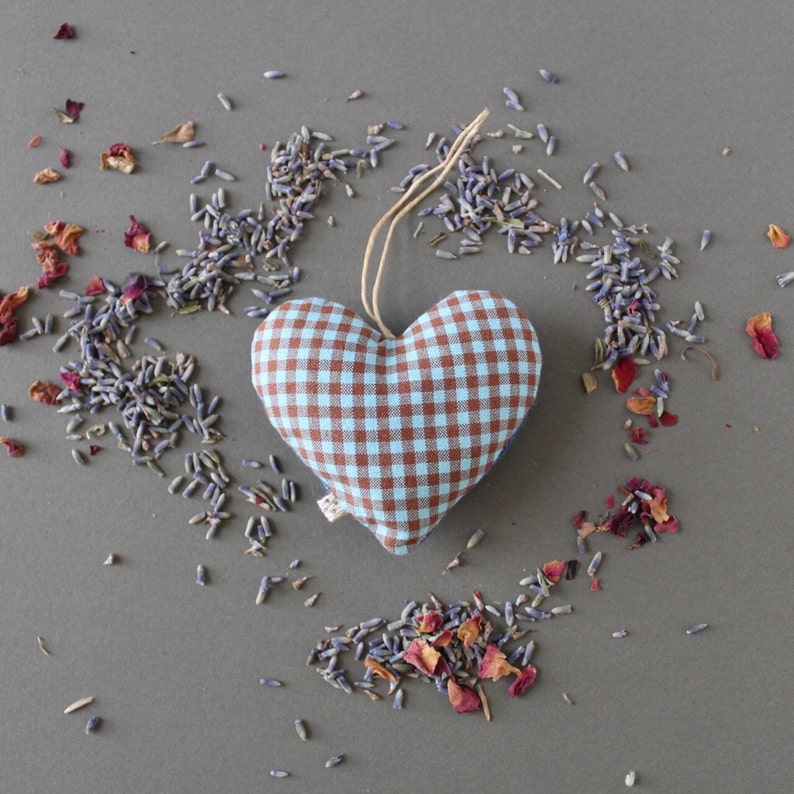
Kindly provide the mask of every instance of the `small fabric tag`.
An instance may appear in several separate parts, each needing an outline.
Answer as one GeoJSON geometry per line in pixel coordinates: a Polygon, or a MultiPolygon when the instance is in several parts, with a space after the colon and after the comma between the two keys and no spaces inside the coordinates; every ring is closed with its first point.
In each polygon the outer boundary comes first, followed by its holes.
{"type": "Polygon", "coordinates": [[[316,502],[326,519],[330,522],[334,522],[346,514],[346,510],[339,504],[334,494],[330,492],[316,502]]]}

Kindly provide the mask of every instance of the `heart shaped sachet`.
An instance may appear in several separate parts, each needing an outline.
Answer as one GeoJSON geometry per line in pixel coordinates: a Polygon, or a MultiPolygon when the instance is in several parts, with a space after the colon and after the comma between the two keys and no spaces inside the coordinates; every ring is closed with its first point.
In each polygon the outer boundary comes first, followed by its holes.
{"type": "Polygon", "coordinates": [[[449,510],[488,472],[520,427],[535,398],[541,369],[541,353],[533,326],[515,305],[493,292],[459,290],[433,306],[396,339],[386,338],[345,306],[315,298],[285,302],[274,311],[256,329],[252,346],[252,381],[273,426],[309,468],[327,485],[340,506],[370,530],[388,551],[402,555],[422,541],[449,510]]]}

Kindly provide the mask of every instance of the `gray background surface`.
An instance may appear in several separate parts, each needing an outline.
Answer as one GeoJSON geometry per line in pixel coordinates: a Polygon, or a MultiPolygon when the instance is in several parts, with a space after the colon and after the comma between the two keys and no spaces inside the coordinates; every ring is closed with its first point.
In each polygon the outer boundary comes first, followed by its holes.
{"type": "Polygon", "coordinates": [[[165,310],[146,320],[146,333],[199,358],[201,386],[222,396],[223,454],[238,483],[247,480],[239,459],[277,454],[305,496],[281,521],[266,559],[244,557],[247,505],[234,498],[235,520],[212,542],[185,521],[197,508],[165,490],[182,466],[181,449],[164,458],[166,481],[136,467],[110,443],[86,468],[73,465],[63,415],[26,397],[34,378],[54,379],[67,354],[53,354],[51,336],[0,348],[0,401],[15,406],[15,422],[0,429],[25,444],[24,458],[0,460],[1,791],[8,792],[253,792],[279,788],[306,792],[504,791],[619,791],[628,769],[637,769],[639,790],[666,792],[784,792],[791,783],[791,475],[792,293],[777,286],[774,275],[794,268],[794,249],[774,250],[764,236],[770,222],[792,231],[791,3],[588,2],[532,3],[198,2],[6,4],[1,34],[2,292],[33,281],[38,271],[25,231],[60,217],[88,228],[68,276],[22,308],[22,320],[64,310],[59,288],[80,289],[95,272],[120,283],[131,269],[153,271],[153,261],[121,245],[130,213],[171,244],[162,261],[177,263],[173,250],[192,245],[198,232],[188,218],[189,179],[208,158],[240,177],[227,188],[234,206],[257,206],[267,157],[258,151],[306,124],[349,146],[363,141],[367,124],[390,117],[406,124],[378,168],[355,180],[356,199],[332,189],[292,255],[305,274],[294,294],[323,296],[362,311],[357,286],[368,232],[396,197],[390,190],[413,164],[427,160],[424,139],[491,107],[486,129],[546,123],[560,141],[558,153],[547,159],[536,139],[514,157],[509,137],[482,145],[500,164],[550,171],[565,187],[560,193],[538,180],[539,213],[550,220],[581,217],[593,200],[580,178],[589,163],[625,151],[633,170],[604,169],[607,206],[629,223],[649,223],[654,244],[671,235],[682,262],[678,281],[658,283],[664,319],[689,318],[695,298],[705,305],[707,343],[721,370],[715,383],[701,358],[682,361],[676,344],[666,362],[678,426],[655,431],[636,465],[623,452],[625,407],[606,379],[587,397],[579,381],[604,322],[585,292],[583,264],[553,265],[548,245],[529,257],[510,256],[493,234],[479,256],[448,263],[435,258],[408,218],[395,238],[381,300],[387,324],[400,329],[453,289],[493,288],[519,305],[537,328],[545,357],[539,398],[521,434],[494,470],[411,556],[393,559],[352,519],[328,526],[313,503],[323,488],[282,444],[263,416],[249,379],[248,349],[255,322],[242,316],[246,287],[233,300],[237,314],[172,318],[165,310]],[[589,543],[605,552],[601,593],[591,593],[584,575],[561,586],[555,603],[572,603],[574,613],[536,626],[538,681],[521,699],[508,700],[505,681],[486,684],[494,719],[455,714],[432,686],[409,682],[403,711],[333,690],[303,662],[325,626],[396,615],[409,598],[467,599],[474,587],[496,603],[517,595],[518,580],[548,560],[576,556],[570,516],[581,509],[601,513],[604,497],[635,472],[665,486],[682,531],[634,552],[609,535],[589,543]],[[312,610],[288,587],[260,607],[253,603],[262,573],[280,573],[296,557],[322,597],[312,610]],[[747,316],[770,310],[782,350],[775,362],[756,357],[743,330],[747,316]],[[140,166],[131,176],[98,171],[98,154],[119,140],[133,145],[140,166]],[[205,148],[150,147],[151,140],[191,117],[205,148]],[[73,167],[57,185],[31,185],[33,171],[55,163],[59,144],[74,151],[73,167]],[[92,737],[84,734],[86,712],[64,717],[66,704],[92,693],[104,727],[92,737]],[[69,97],[86,103],[79,123],[62,127],[49,110],[69,97]],[[488,535],[450,575],[440,573],[478,526],[488,535]],[[526,113],[503,108],[504,85],[520,91],[526,113]],[[196,563],[207,564],[212,580],[203,590],[193,583],[196,563]],[[310,724],[311,740],[301,744],[292,726],[296,716],[310,724]],[[73,41],[50,40],[64,20],[78,31],[73,41]],[[344,764],[327,771],[323,761],[335,751],[347,754],[344,764]],[[542,66],[560,75],[559,85],[546,85],[537,74],[542,66]],[[284,680],[281,690],[259,687],[261,675],[284,680]],[[712,245],[698,252],[701,229],[713,230],[712,245]],[[689,638],[683,629],[703,620],[710,628],[689,638]],[[262,80],[271,67],[289,74],[281,81],[262,80]],[[231,114],[215,98],[221,90],[235,103],[231,114]],[[267,777],[273,767],[291,771],[287,781],[267,777]],[[108,551],[121,555],[118,566],[101,565],[108,551]],[[367,93],[358,102],[343,102],[356,87],[367,93]],[[24,148],[35,133],[44,137],[38,149],[24,148]],[[37,650],[39,634],[53,655],[37,650]]]}

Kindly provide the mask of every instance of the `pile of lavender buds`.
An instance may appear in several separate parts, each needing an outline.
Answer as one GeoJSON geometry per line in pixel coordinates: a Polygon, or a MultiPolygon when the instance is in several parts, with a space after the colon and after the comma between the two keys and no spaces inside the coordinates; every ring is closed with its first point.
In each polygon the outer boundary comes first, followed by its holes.
{"type": "MultiPolygon", "coordinates": [[[[552,235],[553,263],[565,263],[571,257],[589,266],[587,291],[593,293],[592,300],[603,310],[605,323],[603,342],[597,349],[596,366],[609,370],[622,356],[637,356],[637,363],[650,363],[649,355],[658,361],[668,354],[667,332],[682,338],[689,344],[702,344],[706,338],[695,333],[696,323],[704,319],[702,307],[697,301],[695,312],[685,325],[680,321],[668,321],[663,328],[656,322],[656,312],[660,310],[656,291],[649,285],[660,276],[668,280],[679,277],[676,267],[681,262],[671,251],[673,241],[669,237],[653,248],[642,236],[648,233],[647,224],[627,226],[614,212],[605,212],[597,202],[580,220],[569,221],[565,216],[555,225],[535,212],[539,201],[531,195],[536,185],[528,175],[510,168],[498,172],[487,155],[477,159],[472,151],[481,138],[475,138],[458,161],[458,178],[444,183],[444,191],[435,204],[423,208],[417,213],[421,217],[433,215],[441,221],[444,230],[429,241],[435,247],[452,233],[460,237],[456,252],[436,248],[437,257],[448,259],[479,253],[486,233],[492,229],[505,236],[508,253],[527,255],[542,244],[544,235],[552,235]],[[592,237],[605,227],[607,218],[612,225],[613,243],[600,245],[577,236],[583,232],[592,237]],[[648,271],[640,256],[648,257],[654,264],[648,271]]],[[[393,190],[404,191],[431,166],[424,163],[413,166],[393,190]]],[[[582,181],[603,201],[607,196],[592,178],[602,166],[594,162],[585,173],[582,181]]],[[[536,129],[549,157],[554,153],[556,142],[542,123],[536,129]]],[[[442,136],[435,145],[436,160],[441,163],[449,152],[450,142],[442,136]]],[[[508,125],[518,139],[529,140],[535,137],[535,132],[508,125]]],[[[613,159],[621,170],[628,171],[630,166],[622,153],[616,152],[613,159]]],[[[555,186],[560,185],[542,169],[537,171],[555,186]]],[[[505,134],[502,129],[486,134],[500,139],[505,134]]],[[[414,235],[418,237],[424,228],[421,221],[414,235]]],[[[431,133],[428,146],[436,139],[431,133]]]]}
{"type": "MultiPolygon", "coordinates": [[[[507,654],[507,663],[523,669],[529,665],[536,646],[535,640],[510,648],[508,644],[516,642],[532,631],[530,624],[573,612],[570,603],[541,610],[541,605],[550,595],[554,582],[539,569],[518,583],[529,591],[519,593],[514,600],[502,603],[485,603],[477,590],[472,593],[473,602],[458,600],[445,605],[432,593],[428,593],[429,602],[408,601],[397,619],[389,621],[378,616],[359,622],[340,634],[334,633],[341,627],[327,627],[330,636],[319,640],[311,650],[306,662],[308,666],[321,665],[315,669],[329,685],[346,693],[363,692],[372,700],[380,700],[373,677],[373,664],[368,665],[360,678],[351,682],[342,664],[345,654],[352,651],[355,661],[370,660],[385,668],[390,677],[388,691],[394,708],[401,709],[404,701],[403,679],[415,679],[435,685],[439,693],[446,695],[448,682],[451,677],[466,685],[475,686],[478,680],[477,671],[488,645],[494,645],[507,654]],[[412,642],[423,639],[433,644],[433,639],[445,632],[451,633],[447,642],[437,648],[448,669],[429,675],[419,670],[404,658],[412,642]],[[464,622],[478,616],[482,619],[477,638],[468,646],[456,634],[464,622]],[[432,634],[422,633],[418,628],[430,610],[440,612],[441,622],[432,634]],[[492,622],[492,618],[502,620],[503,626],[492,622]]],[[[565,565],[565,579],[573,579],[578,568],[578,561],[572,560],[565,565]]]]}
{"type": "MultiPolygon", "coordinates": [[[[305,126],[290,136],[286,144],[276,143],[272,148],[266,172],[265,194],[267,201],[276,203],[268,213],[265,202],[261,202],[257,210],[243,209],[231,214],[227,209],[226,190],[220,186],[201,208],[195,192],[190,197],[191,221],[204,223],[195,249],[178,249],[177,254],[190,260],[177,272],[163,265],[157,269],[161,278],[170,277],[166,285],[166,303],[180,313],[188,313],[202,309],[230,312],[226,305],[235,285],[245,282],[259,282],[265,289],[253,288],[252,293],[261,303],[244,309],[248,316],[260,318],[267,314],[267,305],[290,294],[292,285],[299,279],[300,269],[292,266],[289,255],[291,246],[300,237],[316,203],[323,196],[325,182],[338,183],[353,167],[359,175],[363,167],[377,167],[378,153],[394,143],[393,139],[380,135],[367,135],[368,149],[328,149],[331,138],[327,133],[309,130],[305,126]],[[256,273],[257,265],[261,265],[262,273],[256,273]]],[[[202,181],[211,175],[214,164],[208,161],[193,182],[202,181]]]]}
{"type": "MultiPolygon", "coordinates": [[[[67,439],[74,442],[95,438],[110,430],[120,448],[130,453],[133,465],[146,467],[162,478],[166,475],[159,462],[168,451],[178,446],[184,430],[198,437],[202,445],[217,445],[225,438],[218,428],[220,396],[205,399],[204,390],[192,380],[197,366],[196,357],[180,352],[170,359],[159,342],[146,336],[143,341],[157,353],[134,358],[132,352],[140,321],[153,312],[158,298],[179,314],[217,310],[231,314],[227,303],[236,286],[253,281],[252,294],[261,303],[243,310],[251,318],[265,317],[269,304],[288,295],[301,272],[289,260],[290,247],[299,239],[316,203],[324,194],[324,182],[338,183],[349,171],[378,166],[378,154],[394,142],[381,134],[383,125],[374,125],[367,136],[368,149],[327,149],[331,138],[327,133],[309,131],[305,126],[272,149],[266,173],[266,199],[274,204],[267,213],[264,201],[257,210],[227,211],[227,192],[220,187],[200,210],[195,193],[190,196],[191,220],[203,223],[196,249],[177,249],[176,255],[191,260],[178,271],[159,262],[164,242],[155,247],[156,278],[135,272],[127,279],[141,285],[135,298],[108,280],[101,280],[106,292],[89,296],[62,289],[60,296],[74,303],[62,316],[71,321],[68,330],[54,343],[54,353],[74,342],[79,355],[61,367],[61,380],[69,385],[58,395],[59,412],[72,415],[67,426],[67,439]],[[118,413],[118,421],[93,425],[82,435],[83,413],[96,414],[109,406],[118,413]]],[[[188,524],[206,524],[208,540],[232,514],[224,509],[231,479],[218,450],[184,453],[184,473],[172,479],[167,489],[188,499],[199,491],[209,508],[190,517],[188,524]]],[[[279,489],[262,480],[255,484],[237,486],[248,502],[263,511],[287,512],[298,497],[297,484],[284,478],[279,489]]],[[[265,516],[249,517],[245,532],[252,556],[263,556],[274,529],[265,516]]],[[[228,182],[234,178],[208,161],[191,183],[197,184],[214,175],[228,182]]],[[[77,447],[71,451],[75,461],[84,465],[86,456],[77,447]]],[[[248,458],[242,464],[251,468],[262,465],[248,458]]],[[[279,465],[271,455],[273,471],[280,474],[279,465]]],[[[387,122],[391,128],[402,128],[397,122],[387,122]]]]}

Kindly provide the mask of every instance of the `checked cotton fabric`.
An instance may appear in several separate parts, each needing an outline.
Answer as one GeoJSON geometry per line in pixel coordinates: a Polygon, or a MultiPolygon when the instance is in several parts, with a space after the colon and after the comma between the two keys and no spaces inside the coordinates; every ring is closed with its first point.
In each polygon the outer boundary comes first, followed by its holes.
{"type": "Polygon", "coordinates": [[[317,298],[285,302],[259,325],[252,343],[252,381],[272,425],[309,468],[325,483],[342,507],[372,532],[388,551],[402,555],[421,542],[451,508],[487,473],[520,427],[536,396],[541,368],[541,353],[533,326],[515,305],[495,293],[479,291],[454,292],[415,321],[399,338],[386,339],[348,308],[317,298]]]}

